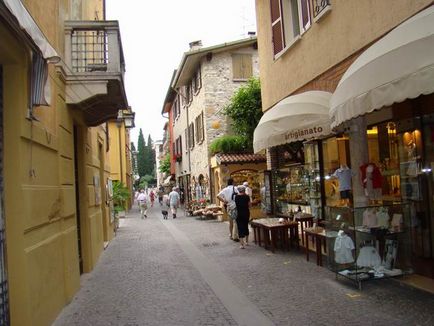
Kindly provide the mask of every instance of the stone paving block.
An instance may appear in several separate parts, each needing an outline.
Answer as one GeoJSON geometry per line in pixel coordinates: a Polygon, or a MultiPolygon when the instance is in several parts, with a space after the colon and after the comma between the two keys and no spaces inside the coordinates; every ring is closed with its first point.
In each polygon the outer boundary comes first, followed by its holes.
{"type": "Polygon", "coordinates": [[[273,254],[253,244],[244,250],[239,250],[239,244],[228,239],[228,225],[222,222],[199,220],[179,214],[177,219],[163,220],[158,206],[150,209],[148,219],[140,220],[136,209],[123,221],[117,235],[102,255],[94,271],[81,277],[82,287],[68,306],[64,308],[53,325],[58,326],[81,325],[130,325],[237,325],[235,319],[192,263],[164,223],[169,223],[187,236],[197,249],[209,259],[216,263],[220,269],[244,295],[254,305],[276,325],[434,325],[434,296],[389,280],[367,283],[360,293],[351,283],[335,280],[335,274],[306,260],[303,252],[295,250],[273,254]]]}

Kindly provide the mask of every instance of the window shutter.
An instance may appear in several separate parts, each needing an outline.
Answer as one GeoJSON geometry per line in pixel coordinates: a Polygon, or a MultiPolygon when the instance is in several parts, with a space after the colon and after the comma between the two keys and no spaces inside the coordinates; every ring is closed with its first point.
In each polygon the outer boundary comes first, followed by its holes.
{"type": "Polygon", "coordinates": [[[186,150],[190,147],[190,142],[191,142],[190,138],[188,134],[189,131],[188,128],[186,128],[184,134],[185,132],[185,136],[186,150]]]}
{"type": "Polygon", "coordinates": [[[203,111],[200,116],[200,121],[201,129],[200,134],[201,132],[201,141],[205,140],[204,139],[204,118],[203,111]]]}
{"type": "Polygon", "coordinates": [[[232,56],[233,74],[233,79],[241,79],[243,78],[242,71],[242,55],[238,54],[233,54],[232,56]]]}
{"type": "Polygon", "coordinates": [[[270,0],[271,13],[272,31],[273,52],[275,56],[284,49],[285,45],[284,38],[283,23],[281,5],[281,0],[270,0]]]}
{"type": "Polygon", "coordinates": [[[190,134],[191,140],[191,147],[193,148],[195,144],[194,141],[194,123],[192,122],[190,126],[190,128],[191,136],[190,134]]]}
{"type": "Polygon", "coordinates": [[[243,77],[241,78],[247,79],[251,77],[252,77],[253,73],[252,68],[252,56],[248,54],[244,54],[243,56],[242,54],[242,65],[243,77]]]}

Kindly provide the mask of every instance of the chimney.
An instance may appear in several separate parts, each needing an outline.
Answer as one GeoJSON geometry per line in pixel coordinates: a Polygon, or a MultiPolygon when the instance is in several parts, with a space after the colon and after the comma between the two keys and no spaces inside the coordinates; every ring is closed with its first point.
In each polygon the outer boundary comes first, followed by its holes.
{"type": "Polygon", "coordinates": [[[194,41],[189,43],[190,51],[199,50],[202,46],[202,41],[200,40],[196,40],[198,41],[194,41]]]}

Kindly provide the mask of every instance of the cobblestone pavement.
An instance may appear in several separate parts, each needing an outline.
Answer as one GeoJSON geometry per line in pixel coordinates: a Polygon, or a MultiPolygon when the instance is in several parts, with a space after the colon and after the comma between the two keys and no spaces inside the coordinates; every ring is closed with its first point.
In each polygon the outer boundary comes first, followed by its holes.
{"type": "Polygon", "coordinates": [[[122,325],[126,326],[141,325],[264,325],[268,319],[275,325],[434,325],[434,296],[390,280],[367,282],[361,292],[355,289],[354,285],[335,279],[335,275],[323,267],[317,267],[314,262],[306,262],[304,254],[297,251],[272,253],[252,244],[245,250],[240,250],[236,243],[228,239],[228,224],[215,221],[203,221],[181,215],[175,220],[163,220],[157,206],[150,211],[148,219],[140,220],[136,210],[122,221],[118,234],[102,255],[93,272],[82,276],[82,287],[73,300],[61,313],[53,325],[122,325]],[[241,322],[243,312],[255,317],[253,322],[241,322]],[[240,299],[233,304],[225,293],[240,299]],[[212,270],[207,276],[205,262],[212,270]]]}

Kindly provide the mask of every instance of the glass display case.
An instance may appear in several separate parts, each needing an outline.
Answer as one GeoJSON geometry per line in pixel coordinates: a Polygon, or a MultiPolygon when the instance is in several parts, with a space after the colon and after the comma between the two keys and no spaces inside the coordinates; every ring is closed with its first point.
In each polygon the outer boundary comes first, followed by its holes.
{"type": "Polygon", "coordinates": [[[342,277],[350,280],[356,283],[361,290],[362,281],[376,280],[405,275],[411,272],[411,244],[409,228],[410,222],[410,205],[403,203],[386,205],[353,208],[347,207],[326,207],[326,219],[325,228],[329,235],[327,247],[328,257],[328,267],[335,272],[337,278],[342,277]]]}
{"type": "Polygon", "coordinates": [[[308,185],[309,184],[307,174],[305,173],[304,166],[300,164],[291,166],[274,171],[273,180],[276,201],[276,213],[283,215],[290,215],[294,212],[301,210],[306,210],[308,205],[307,197],[309,188],[308,185]]]}

